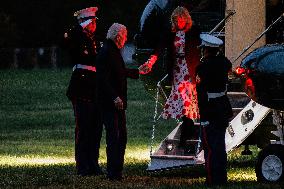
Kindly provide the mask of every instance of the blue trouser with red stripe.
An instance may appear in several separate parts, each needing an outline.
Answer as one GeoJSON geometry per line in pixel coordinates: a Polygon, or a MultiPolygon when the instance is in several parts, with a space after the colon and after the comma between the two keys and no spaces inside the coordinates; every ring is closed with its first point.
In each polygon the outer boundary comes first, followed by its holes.
{"type": "Polygon", "coordinates": [[[95,174],[101,171],[98,163],[100,143],[101,138],[102,134],[102,129],[103,127],[101,122],[97,104],[93,102],[84,100],[73,100],[72,102],[73,106],[76,124],[75,133],[75,155],[77,174],[82,175],[95,174]]]}
{"type": "Polygon", "coordinates": [[[213,121],[211,120],[209,125],[203,127],[202,130],[202,141],[204,152],[206,172],[207,172],[206,179],[207,184],[212,185],[225,184],[227,181],[227,173],[226,169],[227,165],[227,156],[225,146],[225,134],[228,123],[223,120],[215,120],[213,121]]]}

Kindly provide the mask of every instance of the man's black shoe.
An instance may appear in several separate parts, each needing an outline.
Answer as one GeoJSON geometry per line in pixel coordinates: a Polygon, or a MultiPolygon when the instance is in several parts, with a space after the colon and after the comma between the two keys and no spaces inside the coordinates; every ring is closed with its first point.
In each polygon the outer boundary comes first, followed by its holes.
{"type": "Polygon", "coordinates": [[[104,175],[104,172],[100,169],[93,171],[89,171],[78,173],[79,176],[97,176],[104,175]]]}
{"type": "Polygon", "coordinates": [[[98,170],[97,168],[94,172],[93,170],[93,175],[97,176],[102,175],[104,175],[104,173],[100,167],[98,170]]]}
{"type": "Polygon", "coordinates": [[[116,174],[108,174],[107,177],[109,180],[114,181],[121,181],[122,179],[122,174],[120,173],[116,174]]]}

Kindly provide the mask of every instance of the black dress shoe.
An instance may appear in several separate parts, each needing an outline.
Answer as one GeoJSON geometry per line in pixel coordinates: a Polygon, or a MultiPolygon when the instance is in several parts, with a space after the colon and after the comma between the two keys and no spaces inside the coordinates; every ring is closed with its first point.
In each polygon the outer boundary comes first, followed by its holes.
{"type": "Polygon", "coordinates": [[[115,174],[108,174],[107,177],[109,180],[114,181],[121,181],[122,179],[122,174],[121,173],[117,173],[115,174]]]}
{"type": "Polygon", "coordinates": [[[83,172],[85,173],[77,173],[78,176],[86,177],[87,176],[92,176],[92,174],[88,172],[83,172]]]}
{"type": "Polygon", "coordinates": [[[104,174],[104,173],[101,169],[97,169],[95,170],[90,171],[80,172],[77,174],[80,176],[99,176],[104,174]]]}
{"type": "Polygon", "coordinates": [[[102,169],[100,168],[96,168],[95,170],[91,171],[93,175],[99,176],[100,175],[104,175],[104,173],[102,169]]]}

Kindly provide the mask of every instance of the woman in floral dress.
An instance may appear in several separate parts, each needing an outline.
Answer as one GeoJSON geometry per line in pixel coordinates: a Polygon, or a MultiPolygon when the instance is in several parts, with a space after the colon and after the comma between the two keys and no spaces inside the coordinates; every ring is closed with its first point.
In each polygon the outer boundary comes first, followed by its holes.
{"type": "Polygon", "coordinates": [[[196,26],[192,27],[192,19],[187,9],[183,7],[177,7],[173,12],[171,16],[171,31],[167,33],[161,34],[160,44],[158,44],[154,54],[150,56],[150,57],[146,63],[142,65],[145,73],[148,73],[152,68],[163,48],[167,48],[168,55],[167,60],[168,60],[167,65],[168,73],[172,86],[171,92],[166,102],[162,115],[163,119],[173,118],[177,119],[181,118],[184,122],[181,126],[181,131],[180,146],[185,146],[185,141],[194,135],[194,124],[193,120],[197,120],[199,118],[199,114],[195,78],[195,70],[200,61],[198,45],[200,44],[199,31],[196,26]]]}

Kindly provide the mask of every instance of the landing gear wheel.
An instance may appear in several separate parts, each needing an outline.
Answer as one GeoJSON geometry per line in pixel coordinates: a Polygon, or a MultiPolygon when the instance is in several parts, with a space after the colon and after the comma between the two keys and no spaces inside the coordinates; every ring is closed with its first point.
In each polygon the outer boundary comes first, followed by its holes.
{"type": "Polygon", "coordinates": [[[273,144],[275,145],[269,145],[266,147],[259,153],[256,165],[256,170],[255,168],[257,179],[258,181],[263,182],[279,182],[284,180],[284,147],[283,145],[279,145],[273,144]]]}

